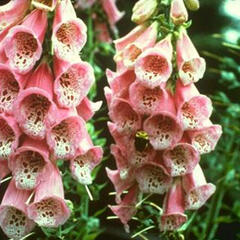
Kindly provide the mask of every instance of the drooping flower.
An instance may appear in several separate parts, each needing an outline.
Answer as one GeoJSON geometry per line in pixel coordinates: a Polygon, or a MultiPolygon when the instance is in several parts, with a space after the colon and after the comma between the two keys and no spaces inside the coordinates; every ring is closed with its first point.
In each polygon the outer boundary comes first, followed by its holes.
{"type": "Polygon", "coordinates": [[[84,120],[80,116],[79,117],[75,111],[68,109],[58,109],[58,114],[56,117],[56,123],[51,126],[47,131],[47,142],[55,157],[61,159],[70,159],[76,156],[77,151],[80,147],[81,141],[86,139],[87,132],[86,129],[84,120]]]}
{"type": "Polygon", "coordinates": [[[101,3],[104,10],[108,18],[109,24],[110,24],[112,28],[114,28],[116,23],[122,18],[125,13],[119,11],[116,5],[116,0],[101,0],[101,3]]]}
{"type": "Polygon", "coordinates": [[[173,48],[172,50],[171,38],[169,34],[168,36],[156,44],[153,48],[149,48],[142,54],[139,57],[136,61],[135,68],[135,72],[137,77],[137,81],[139,81],[139,82],[147,87],[152,88],[159,86],[165,83],[169,78],[172,72],[172,64],[171,64],[173,48]]]}
{"type": "Polygon", "coordinates": [[[161,220],[160,227],[161,231],[172,231],[179,228],[181,225],[187,221],[187,217],[184,213],[185,208],[184,201],[184,193],[182,188],[182,184],[181,180],[177,179],[175,181],[169,190],[165,197],[163,207],[163,215],[161,216],[161,220]]]}
{"type": "Polygon", "coordinates": [[[16,239],[20,239],[26,235],[33,229],[35,225],[33,221],[28,217],[27,211],[27,207],[26,203],[29,198],[31,194],[31,192],[26,190],[21,190],[16,188],[14,180],[12,180],[9,184],[2,201],[0,207],[0,225],[4,233],[10,238],[16,239]]]}
{"type": "Polygon", "coordinates": [[[21,132],[15,119],[11,116],[7,116],[3,114],[0,114],[0,160],[4,160],[8,159],[11,154],[13,154],[17,147],[18,147],[20,135],[21,135],[21,132]]]}
{"type": "Polygon", "coordinates": [[[47,16],[46,12],[41,10],[35,9],[30,14],[26,16],[21,25],[17,25],[10,29],[2,44],[4,45],[4,50],[6,55],[8,59],[8,62],[12,70],[16,71],[17,73],[24,74],[28,72],[34,67],[35,63],[39,60],[42,53],[42,42],[43,42],[47,26],[47,16]]]}
{"type": "Polygon", "coordinates": [[[42,139],[46,136],[46,131],[54,121],[55,116],[56,112],[56,107],[53,101],[53,76],[50,68],[46,62],[42,62],[34,72],[28,81],[26,88],[19,94],[14,106],[15,110],[15,117],[19,124],[22,130],[28,135],[33,138],[38,139],[42,139]]]}
{"type": "Polygon", "coordinates": [[[11,0],[6,4],[2,6],[0,6],[0,33],[5,29],[10,27],[22,20],[27,11],[30,6],[30,0],[25,0],[19,1],[11,0]]]}
{"type": "Polygon", "coordinates": [[[184,130],[188,130],[197,129],[203,128],[207,123],[209,118],[211,115],[213,110],[211,101],[207,96],[200,94],[194,84],[190,84],[186,86],[183,85],[179,79],[176,84],[175,102],[177,107],[178,116],[180,119],[182,123],[184,130]]]}
{"type": "Polygon", "coordinates": [[[79,60],[79,53],[85,44],[87,39],[86,33],[87,29],[85,25],[81,19],[77,18],[75,11],[72,5],[71,0],[64,0],[59,2],[56,8],[53,26],[52,40],[54,52],[57,58],[67,61],[71,62],[75,59],[79,60]]]}
{"type": "Polygon", "coordinates": [[[206,201],[210,198],[213,193],[215,192],[216,188],[213,184],[209,183],[207,183],[205,177],[201,168],[200,165],[197,165],[192,173],[186,174],[188,175],[183,176],[183,187],[186,193],[185,198],[185,203],[186,209],[190,210],[194,210],[198,209],[204,205],[206,201]]]}
{"type": "Polygon", "coordinates": [[[56,78],[54,82],[54,91],[56,95],[59,106],[65,108],[70,108],[78,106],[87,94],[91,86],[95,80],[94,73],[92,68],[89,63],[81,61],[80,58],[77,62],[72,61],[67,63],[56,58],[55,57],[54,66],[54,70],[56,78]]]}
{"type": "Polygon", "coordinates": [[[13,114],[13,106],[16,100],[18,95],[23,89],[25,87],[26,81],[28,78],[28,76],[22,76],[15,73],[11,70],[11,68],[6,65],[2,64],[0,64],[0,112],[6,113],[9,114],[13,114]]]}
{"type": "Polygon", "coordinates": [[[43,173],[46,165],[49,161],[49,150],[47,145],[44,141],[34,140],[26,136],[22,144],[10,158],[9,165],[13,175],[15,181],[16,187],[20,189],[31,190],[35,188],[39,184],[43,177],[43,173]]]}
{"type": "Polygon", "coordinates": [[[178,39],[177,42],[176,48],[177,52],[177,64],[179,72],[179,76],[183,84],[186,85],[196,82],[203,77],[206,67],[206,63],[204,59],[200,57],[197,51],[185,30],[182,30],[178,39]]]}
{"type": "Polygon", "coordinates": [[[40,183],[37,187],[35,191],[34,202],[29,205],[27,209],[29,218],[33,220],[40,226],[49,227],[57,227],[65,223],[70,216],[70,211],[65,201],[62,180],[59,170],[54,166],[52,164],[48,164],[48,167],[46,168],[45,175],[40,183]]]}
{"type": "Polygon", "coordinates": [[[70,167],[72,175],[79,183],[86,185],[92,184],[92,180],[91,173],[94,168],[99,164],[102,158],[103,152],[101,147],[95,147],[91,144],[92,145],[86,152],[78,154],[70,161],[70,167]]]}

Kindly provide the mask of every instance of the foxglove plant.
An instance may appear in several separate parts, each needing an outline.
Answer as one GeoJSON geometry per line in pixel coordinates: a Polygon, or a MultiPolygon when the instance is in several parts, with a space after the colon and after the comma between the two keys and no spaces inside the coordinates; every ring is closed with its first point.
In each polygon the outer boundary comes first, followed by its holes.
{"type": "Polygon", "coordinates": [[[214,150],[222,132],[221,126],[212,123],[210,119],[212,108],[211,100],[206,96],[199,93],[194,83],[203,77],[206,67],[205,60],[198,53],[187,33],[187,27],[188,13],[183,0],[173,0],[168,3],[160,3],[153,1],[140,0],[134,5],[132,20],[139,25],[123,37],[115,41],[116,54],[114,58],[116,65],[116,73],[107,69],[106,73],[110,87],[105,87],[105,94],[109,110],[109,116],[111,120],[108,124],[109,130],[114,139],[115,144],[111,146],[111,152],[116,160],[117,170],[106,169],[108,176],[115,186],[117,206],[109,206],[127,228],[128,221],[136,214],[138,205],[136,200],[143,193],[163,195],[163,211],[159,217],[160,231],[173,231],[179,229],[187,220],[186,210],[195,210],[201,207],[215,191],[215,185],[207,183],[200,165],[200,156],[214,150]],[[137,188],[135,197],[128,199],[132,194],[133,188],[137,188]],[[160,12],[164,7],[166,15],[160,12]],[[126,197],[121,196],[127,191],[126,197]],[[164,20],[164,27],[161,26],[164,20]]]}
{"type": "Polygon", "coordinates": [[[87,95],[95,80],[94,73],[91,65],[81,59],[79,55],[87,40],[86,27],[82,20],[77,17],[70,0],[56,1],[44,1],[32,0],[32,9],[29,1],[23,0],[22,5],[18,5],[19,1],[12,1],[8,4],[0,7],[0,32],[1,48],[0,67],[0,174],[1,182],[7,181],[5,177],[11,174],[12,179],[3,198],[0,208],[0,227],[9,238],[19,239],[28,234],[36,226],[55,228],[64,224],[69,218],[71,214],[69,203],[65,198],[62,178],[62,174],[58,168],[60,160],[66,160],[73,178],[79,183],[86,186],[93,183],[92,171],[101,161],[103,153],[102,148],[94,145],[88,132],[86,121],[90,120],[96,111],[100,109],[102,102],[93,102],[88,99],[87,95]],[[51,10],[55,13],[52,26],[48,19],[52,17],[51,10]],[[51,45],[46,37],[52,31],[51,45]],[[29,11],[28,16],[23,17],[29,11]],[[9,25],[5,25],[6,20],[9,25]],[[52,46],[52,56],[50,50],[52,46]],[[40,60],[38,66],[35,65],[40,60]]]}

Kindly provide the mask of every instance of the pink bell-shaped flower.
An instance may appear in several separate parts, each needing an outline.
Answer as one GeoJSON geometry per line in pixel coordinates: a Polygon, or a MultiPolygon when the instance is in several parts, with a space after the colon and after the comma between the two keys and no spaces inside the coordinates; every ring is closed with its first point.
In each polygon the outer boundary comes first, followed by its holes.
{"type": "Polygon", "coordinates": [[[21,74],[25,74],[31,70],[34,66],[36,62],[40,59],[42,52],[42,45],[47,27],[47,16],[46,12],[41,10],[35,9],[30,14],[26,16],[21,25],[17,25],[10,29],[3,43],[4,47],[5,53],[8,59],[8,62],[12,70],[16,72],[21,74]]]}
{"type": "Polygon", "coordinates": [[[206,96],[205,95],[201,95],[193,83],[186,86],[183,85],[180,80],[177,80],[175,96],[175,103],[177,108],[178,116],[181,122],[184,129],[185,130],[187,130],[200,129],[204,127],[208,121],[209,117],[211,116],[212,112],[213,109],[211,100],[206,96]]]}
{"type": "Polygon", "coordinates": [[[71,62],[74,59],[79,59],[79,52],[85,44],[87,39],[86,33],[87,29],[85,25],[81,19],[77,18],[75,11],[71,2],[71,0],[64,0],[59,2],[56,8],[53,26],[52,42],[55,55],[60,59],[71,62]]]}
{"type": "Polygon", "coordinates": [[[101,0],[101,3],[104,10],[108,18],[108,21],[112,28],[114,28],[115,24],[123,17],[124,13],[119,11],[116,5],[116,0],[101,0]]]}
{"type": "Polygon", "coordinates": [[[62,179],[59,171],[56,167],[49,163],[47,167],[41,182],[37,187],[35,191],[34,201],[29,205],[27,210],[29,218],[35,221],[39,226],[46,227],[57,227],[65,223],[70,216],[70,211],[65,201],[64,196],[64,192],[63,188],[62,179]]]}
{"type": "Polygon", "coordinates": [[[102,104],[102,101],[94,102],[90,101],[86,96],[76,108],[79,116],[80,116],[86,121],[90,120],[92,118],[96,111],[97,111],[101,108],[102,104]]]}
{"type": "Polygon", "coordinates": [[[188,85],[188,84],[196,82],[203,77],[206,67],[206,63],[204,59],[200,57],[197,51],[188,35],[187,36],[186,30],[182,30],[179,37],[177,41],[176,49],[177,53],[177,64],[179,72],[179,76],[183,84],[184,85],[188,85]]]}
{"type": "Polygon", "coordinates": [[[158,24],[157,22],[153,22],[135,41],[128,44],[124,49],[122,53],[122,57],[115,58],[114,60],[116,61],[117,65],[121,66],[121,64],[119,65],[118,61],[122,61],[123,63],[123,67],[117,69],[120,71],[122,71],[127,68],[132,69],[134,68],[135,63],[137,59],[146,49],[154,46],[156,42],[157,38],[157,34],[158,24]]]}
{"type": "Polygon", "coordinates": [[[20,92],[14,106],[15,110],[15,117],[21,128],[24,132],[26,134],[33,138],[42,140],[45,137],[46,131],[51,125],[54,120],[56,112],[56,107],[53,101],[53,76],[50,68],[46,62],[42,62],[34,72],[28,81],[26,89],[20,92]]]}
{"type": "Polygon", "coordinates": [[[163,194],[168,190],[172,183],[172,177],[166,174],[166,170],[162,167],[160,165],[152,164],[147,164],[137,169],[135,174],[137,182],[138,182],[140,190],[144,193],[148,193],[163,194]]]}
{"type": "Polygon", "coordinates": [[[16,121],[15,120],[12,116],[7,116],[3,114],[0,114],[0,160],[4,160],[8,159],[11,154],[13,154],[17,147],[18,147],[20,135],[21,135],[21,132],[16,121]]]}
{"type": "Polygon", "coordinates": [[[184,0],[174,0],[171,2],[170,13],[170,17],[174,24],[178,25],[182,24],[188,20],[188,13],[183,1],[184,0]]]}
{"type": "Polygon", "coordinates": [[[207,183],[205,177],[201,168],[200,165],[197,165],[192,173],[183,176],[183,186],[186,193],[185,197],[185,201],[186,209],[191,210],[196,210],[203,206],[207,200],[211,197],[211,195],[215,192],[216,188],[213,184],[209,183],[207,183]]]}
{"type": "Polygon", "coordinates": [[[0,112],[3,112],[9,114],[13,114],[13,106],[17,98],[18,94],[22,91],[25,86],[26,81],[28,78],[28,76],[22,76],[17,74],[13,72],[9,66],[2,64],[0,64],[0,112]]]}
{"type": "Polygon", "coordinates": [[[187,134],[189,138],[192,145],[198,150],[200,154],[205,154],[210,152],[214,150],[216,145],[222,134],[222,128],[220,125],[212,124],[210,120],[207,122],[209,122],[208,126],[198,130],[188,131],[187,130],[187,134]]]}
{"type": "Polygon", "coordinates": [[[85,140],[88,136],[84,120],[79,116],[78,116],[76,112],[72,110],[63,109],[59,109],[56,118],[56,123],[49,128],[47,132],[47,142],[55,158],[62,159],[70,159],[76,156],[77,151],[80,147],[82,143],[86,142],[85,140]]]}
{"type": "Polygon", "coordinates": [[[78,106],[83,99],[87,94],[89,90],[95,79],[93,69],[89,63],[80,60],[76,62],[69,62],[67,63],[56,58],[55,57],[54,66],[54,70],[56,78],[54,82],[54,91],[56,95],[58,103],[61,107],[65,108],[69,108],[78,106]]]}
{"type": "Polygon", "coordinates": [[[200,159],[200,156],[198,152],[193,146],[189,144],[184,142],[181,142],[176,144],[173,148],[171,148],[164,150],[163,155],[163,162],[164,166],[170,176],[174,177],[181,176],[192,172],[195,167],[198,163],[200,159]]]}
{"type": "Polygon", "coordinates": [[[141,127],[141,119],[139,115],[135,112],[131,106],[128,101],[124,100],[125,99],[116,98],[112,103],[109,110],[109,115],[112,121],[114,121],[117,127],[118,132],[123,134],[130,135],[134,135],[141,127]]]}
{"type": "Polygon", "coordinates": [[[136,213],[137,212],[136,205],[138,199],[139,191],[137,185],[135,185],[129,189],[127,194],[125,195],[123,199],[119,205],[111,206],[109,206],[112,211],[115,215],[119,217],[120,221],[125,225],[125,229],[128,229],[128,225],[127,224],[136,213]]]}
{"type": "Polygon", "coordinates": [[[86,152],[81,154],[77,154],[70,162],[70,168],[73,178],[77,180],[80,183],[86,185],[92,184],[92,180],[91,173],[94,168],[99,164],[101,160],[103,155],[103,151],[101,147],[97,147],[91,146],[86,152]]]}
{"type": "Polygon", "coordinates": [[[171,147],[175,144],[180,140],[181,140],[183,134],[183,130],[176,116],[176,112],[174,103],[171,95],[169,94],[168,93],[168,97],[163,100],[166,100],[160,104],[158,113],[152,115],[145,120],[143,126],[143,130],[148,134],[149,140],[151,144],[155,150],[162,150],[171,147]]]}
{"type": "Polygon", "coordinates": [[[182,188],[182,183],[180,179],[176,179],[175,181],[169,190],[165,197],[163,207],[163,214],[161,217],[160,230],[163,231],[172,231],[176,230],[183,224],[187,221],[187,217],[184,213],[185,208],[184,203],[184,192],[182,188]]]}
{"type": "Polygon", "coordinates": [[[42,175],[46,165],[49,161],[49,152],[48,147],[45,141],[34,140],[26,136],[23,143],[10,158],[9,165],[13,175],[15,182],[17,188],[21,189],[30,190],[35,188],[39,184],[42,179],[42,175]]]}
{"type": "Polygon", "coordinates": [[[22,20],[22,19],[30,6],[30,0],[26,0],[18,1],[12,0],[7,3],[7,4],[0,6],[0,34],[4,29],[8,28],[22,20]]]}
{"type": "Polygon", "coordinates": [[[129,174],[129,177],[125,179],[122,179],[120,175],[120,171],[118,170],[111,170],[108,168],[106,168],[107,175],[109,179],[110,179],[114,186],[116,193],[116,199],[115,199],[118,204],[121,203],[121,196],[125,190],[129,189],[131,187],[136,183],[135,178],[132,174],[129,174]]]}
{"type": "Polygon", "coordinates": [[[32,0],[32,4],[34,7],[48,11],[53,11],[55,9],[57,2],[57,0],[32,0]]]}
{"type": "Polygon", "coordinates": [[[33,221],[28,217],[27,212],[27,207],[26,203],[32,193],[30,191],[22,190],[16,188],[14,180],[12,180],[9,184],[2,201],[0,207],[0,225],[4,233],[10,238],[16,239],[20,239],[26,235],[31,232],[35,225],[33,221]]]}
{"type": "Polygon", "coordinates": [[[165,89],[158,87],[152,89],[144,86],[140,83],[136,81],[130,86],[129,91],[129,98],[132,105],[135,111],[143,115],[151,115],[157,113],[162,109],[161,105],[166,102],[167,102],[169,97],[168,94],[165,89]]]}
{"type": "Polygon", "coordinates": [[[138,81],[145,86],[150,88],[154,88],[158,86],[164,86],[170,76],[172,72],[172,66],[171,62],[173,50],[171,42],[171,38],[169,34],[168,36],[156,44],[153,48],[149,48],[141,54],[137,60],[136,59],[135,72],[137,77],[137,81],[138,81]]]}

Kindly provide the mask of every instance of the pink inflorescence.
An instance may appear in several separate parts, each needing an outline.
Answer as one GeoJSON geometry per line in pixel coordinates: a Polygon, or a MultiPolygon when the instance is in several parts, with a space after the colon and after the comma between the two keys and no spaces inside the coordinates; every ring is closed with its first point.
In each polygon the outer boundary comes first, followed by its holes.
{"type": "MultiPolygon", "coordinates": [[[[117,205],[110,207],[126,227],[129,220],[136,214],[139,193],[158,194],[164,195],[163,211],[160,217],[160,231],[166,231],[177,230],[188,219],[185,210],[193,210],[201,207],[215,191],[215,185],[207,183],[199,163],[201,155],[213,151],[222,133],[221,126],[213,124],[209,119],[212,112],[212,103],[208,97],[199,93],[194,83],[203,77],[205,69],[205,60],[199,56],[184,27],[180,28],[178,37],[174,40],[171,34],[165,36],[161,40],[157,40],[158,32],[158,23],[154,22],[150,24],[144,23],[140,24],[125,36],[115,41],[116,54],[114,58],[116,65],[116,73],[109,70],[106,73],[110,87],[105,87],[105,95],[109,109],[109,116],[112,121],[107,124],[115,142],[111,147],[111,152],[116,159],[117,170],[107,169],[107,173],[115,188],[117,205]],[[174,57],[174,49],[176,49],[176,57],[174,57]],[[126,196],[121,195],[127,191],[126,196]]],[[[188,17],[183,0],[172,1],[171,11],[171,20],[174,24],[179,25],[186,21],[188,17]]],[[[139,0],[139,7],[143,4],[144,0],[139,0]]],[[[142,14],[139,8],[137,13],[142,14]]]]}
{"type": "Polygon", "coordinates": [[[25,13],[31,11],[30,1],[21,1],[25,3],[19,7],[17,1],[11,0],[8,6],[0,8],[1,21],[0,26],[0,43],[1,47],[0,68],[0,181],[11,174],[12,179],[7,188],[0,206],[0,226],[5,234],[10,238],[19,239],[28,234],[36,224],[42,227],[57,227],[65,223],[70,216],[71,212],[65,200],[61,173],[56,164],[58,159],[67,160],[73,177],[81,184],[87,185],[92,183],[91,173],[94,168],[101,160],[103,152],[101,147],[94,146],[86,128],[86,123],[101,106],[101,102],[94,103],[89,100],[87,95],[95,79],[93,69],[88,63],[81,60],[79,52],[86,43],[86,26],[76,15],[70,0],[56,1],[31,1],[35,9],[24,17],[25,13]],[[46,11],[55,11],[52,42],[54,52],[53,71],[47,63],[48,59],[42,54],[42,44],[44,40],[48,22],[46,11]],[[42,58],[37,67],[36,62],[42,58]]]}

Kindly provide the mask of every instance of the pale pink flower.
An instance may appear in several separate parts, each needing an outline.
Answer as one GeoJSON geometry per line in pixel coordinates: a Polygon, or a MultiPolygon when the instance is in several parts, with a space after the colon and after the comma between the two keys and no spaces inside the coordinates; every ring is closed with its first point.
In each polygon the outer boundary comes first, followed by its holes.
{"type": "Polygon", "coordinates": [[[31,194],[31,192],[30,191],[22,190],[16,188],[14,180],[12,180],[9,184],[7,189],[4,195],[2,202],[0,206],[0,225],[4,233],[10,238],[16,239],[20,239],[26,235],[31,232],[35,225],[33,221],[28,218],[27,211],[27,207],[26,203],[29,198],[31,194]]]}
{"type": "Polygon", "coordinates": [[[75,11],[72,5],[71,0],[64,0],[59,2],[56,8],[53,26],[52,42],[55,55],[59,58],[66,61],[72,62],[73,59],[79,59],[79,52],[83,47],[86,43],[87,37],[86,33],[87,29],[85,25],[81,19],[77,18],[75,11]]]}
{"type": "Polygon", "coordinates": [[[184,192],[182,188],[182,184],[181,180],[177,179],[176,179],[166,195],[164,200],[163,207],[163,214],[161,217],[160,227],[161,231],[172,231],[177,229],[183,224],[187,221],[187,217],[184,213],[185,208],[184,203],[184,192]]]}
{"type": "Polygon", "coordinates": [[[143,115],[151,115],[157,113],[162,110],[162,105],[167,102],[169,97],[168,94],[165,89],[158,87],[152,89],[144,86],[140,83],[136,81],[130,86],[129,91],[129,98],[132,105],[134,109],[138,112],[143,115]]]}
{"type": "Polygon", "coordinates": [[[188,20],[188,13],[183,1],[184,0],[174,0],[171,2],[170,13],[170,17],[174,24],[178,25],[182,24],[188,20]]]}
{"type": "Polygon", "coordinates": [[[55,116],[56,112],[56,107],[53,101],[53,76],[50,68],[47,63],[43,61],[34,72],[29,79],[27,84],[26,89],[20,92],[14,106],[15,112],[15,117],[21,128],[26,134],[33,138],[38,139],[42,139],[45,137],[46,131],[54,121],[55,116]]]}
{"type": "Polygon", "coordinates": [[[48,11],[54,11],[55,8],[58,0],[32,0],[32,4],[34,7],[48,11]]]}
{"type": "Polygon", "coordinates": [[[132,18],[131,18],[133,22],[139,24],[143,23],[151,17],[157,8],[158,4],[157,0],[141,0],[137,1],[133,8],[132,18]]]}
{"type": "Polygon", "coordinates": [[[183,176],[183,186],[186,193],[185,198],[185,205],[187,210],[196,210],[203,206],[208,199],[213,195],[216,189],[216,188],[213,184],[209,183],[207,183],[205,177],[201,168],[200,165],[197,165],[192,173],[183,176]]]}
{"type": "Polygon", "coordinates": [[[179,76],[183,84],[186,85],[196,82],[203,77],[206,67],[206,63],[204,59],[200,57],[198,53],[191,40],[187,34],[185,30],[182,30],[179,37],[177,41],[176,49],[177,51],[177,64],[179,72],[179,76]]]}
{"type": "Polygon", "coordinates": [[[2,6],[0,6],[0,32],[5,29],[8,28],[22,20],[27,11],[30,6],[30,0],[20,0],[22,1],[11,0],[6,4],[2,6]]]}
{"type": "Polygon", "coordinates": [[[109,23],[114,29],[115,24],[122,18],[125,13],[119,11],[116,5],[116,0],[101,0],[101,3],[104,10],[108,18],[109,23]]]}
{"type": "Polygon", "coordinates": [[[45,174],[42,179],[42,180],[35,190],[34,202],[30,204],[27,209],[29,218],[35,221],[39,226],[46,227],[57,227],[64,224],[68,219],[71,213],[68,207],[64,198],[64,192],[63,187],[62,178],[59,171],[56,167],[49,163],[46,169],[45,174]]]}
{"type": "Polygon", "coordinates": [[[184,130],[199,129],[203,128],[207,123],[210,116],[211,116],[212,112],[213,109],[211,100],[206,96],[199,93],[199,92],[193,83],[186,86],[184,86],[180,80],[181,79],[178,79],[176,84],[175,101],[179,118],[181,122],[184,129],[184,130]]]}
{"type": "Polygon", "coordinates": [[[26,136],[22,144],[10,158],[9,162],[9,166],[12,171],[13,176],[15,181],[16,187],[20,189],[30,190],[35,188],[39,184],[42,179],[42,174],[46,165],[49,161],[49,152],[48,147],[45,141],[34,140],[26,136]]]}
{"type": "Polygon", "coordinates": [[[17,73],[24,74],[30,71],[34,66],[36,62],[40,59],[42,52],[42,45],[47,27],[47,15],[45,11],[39,10],[37,9],[32,11],[29,15],[26,16],[21,25],[17,25],[10,29],[8,33],[3,42],[5,53],[8,59],[8,62],[12,70],[16,71],[17,73]]]}
{"type": "Polygon", "coordinates": [[[125,195],[123,199],[119,205],[111,206],[109,206],[113,213],[117,216],[118,216],[121,221],[125,226],[125,230],[129,228],[127,224],[136,213],[137,211],[136,204],[138,199],[139,191],[138,187],[135,185],[129,189],[127,194],[125,195]]]}
{"type": "Polygon", "coordinates": [[[54,91],[56,95],[58,103],[61,107],[66,108],[77,107],[87,94],[95,80],[93,69],[89,63],[79,60],[75,62],[74,61],[70,62],[65,62],[55,58],[54,63],[54,70],[56,78],[54,82],[54,91]]]}
{"type": "Polygon", "coordinates": [[[177,143],[174,147],[164,150],[163,155],[163,164],[169,175],[175,177],[191,173],[200,160],[200,156],[197,150],[190,144],[183,142],[179,142],[181,143],[177,143]]]}
{"type": "Polygon", "coordinates": [[[20,135],[21,135],[21,132],[16,121],[14,117],[10,116],[6,116],[5,114],[0,114],[0,160],[4,160],[8,159],[11,154],[13,154],[17,147],[18,147],[20,135]]]}
{"type": "Polygon", "coordinates": [[[200,154],[205,154],[210,152],[214,150],[216,145],[222,134],[222,128],[221,126],[216,124],[212,124],[210,120],[209,121],[209,126],[207,126],[199,130],[187,131],[187,134],[189,138],[192,145],[198,150],[200,154]]]}
{"type": "Polygon", "coordinates": [[[70,159],[76,156],[77,151],[84,142],[83,142],[88,136],[84,120],[79,116],[77,115],[76,111],[72,110],[64,109],[58,109],[58,112],[56,116],[56,121],[47,131],[47,142],[55,158],[62,159],[70,159]]]}
{"type": "Polygon", "coordinates": [[[97,147],[91,146],[85,153],[77,154],[74,158],[70,160],[70,168],[73,178],[77,180],[80,183],[86,185],[92,184],[92,178],[91,173],[94,168],[99,164],[101,160],[103,155],[103,151],[101,147],[97,147]]]}
{"type": "Polygon", "coordinates": [[[13,106],[17,98],[18,94],[22,91],[25,86],[26,82],[27,79],[28,81],[28,76],[22,76],[17,74],[12,71],[10,67],[6,65],[0,64],[0,112],[3,112],[9,114],[13,114],[13,106]]]}
{"type": "Polygon", "coordinates": [[[171,62],[173,50],[171,42],[171,38],[169,34],[168,36],[156,44],[153,48],[149,48],[140,55],[136,61],[135,68],[135,72],[137,77],[137,81],[138,81],[147,87],[152,88],[165,84],[169,78],[172,72],[172,66],[171,62]]]}
{"type": "Polygon", "coordinates": [[[85,97],[76,108],[79,116],[80,116],[86,121],[90,120],[96,112],[100,109],[102,105],[102,101],[94,102],[90,101],[87,97],[85,97]]]}
{"type": "Polygon", "coordinates": [[[163,194],[168,190],[172,183],[172,177],[166,174],[166,170],[160,165],[158,164],[148,163],[137,169],[135,175],[137,181],[139,185],[139,189],[144,193],[148,193],[163,194]]]}
{"type": "Polygon", "coordinates": [[[134,111],[129,102],[123,99],[117,98],[116,97],[112,103],[111,103],[109,111],[109,115],[112,121],[114,121],[117,126],[117,128],[118,132],[123,134],[130,135],[135,135],[135,134],[141,127],[141,119],[138,113],[134,111]]]}

